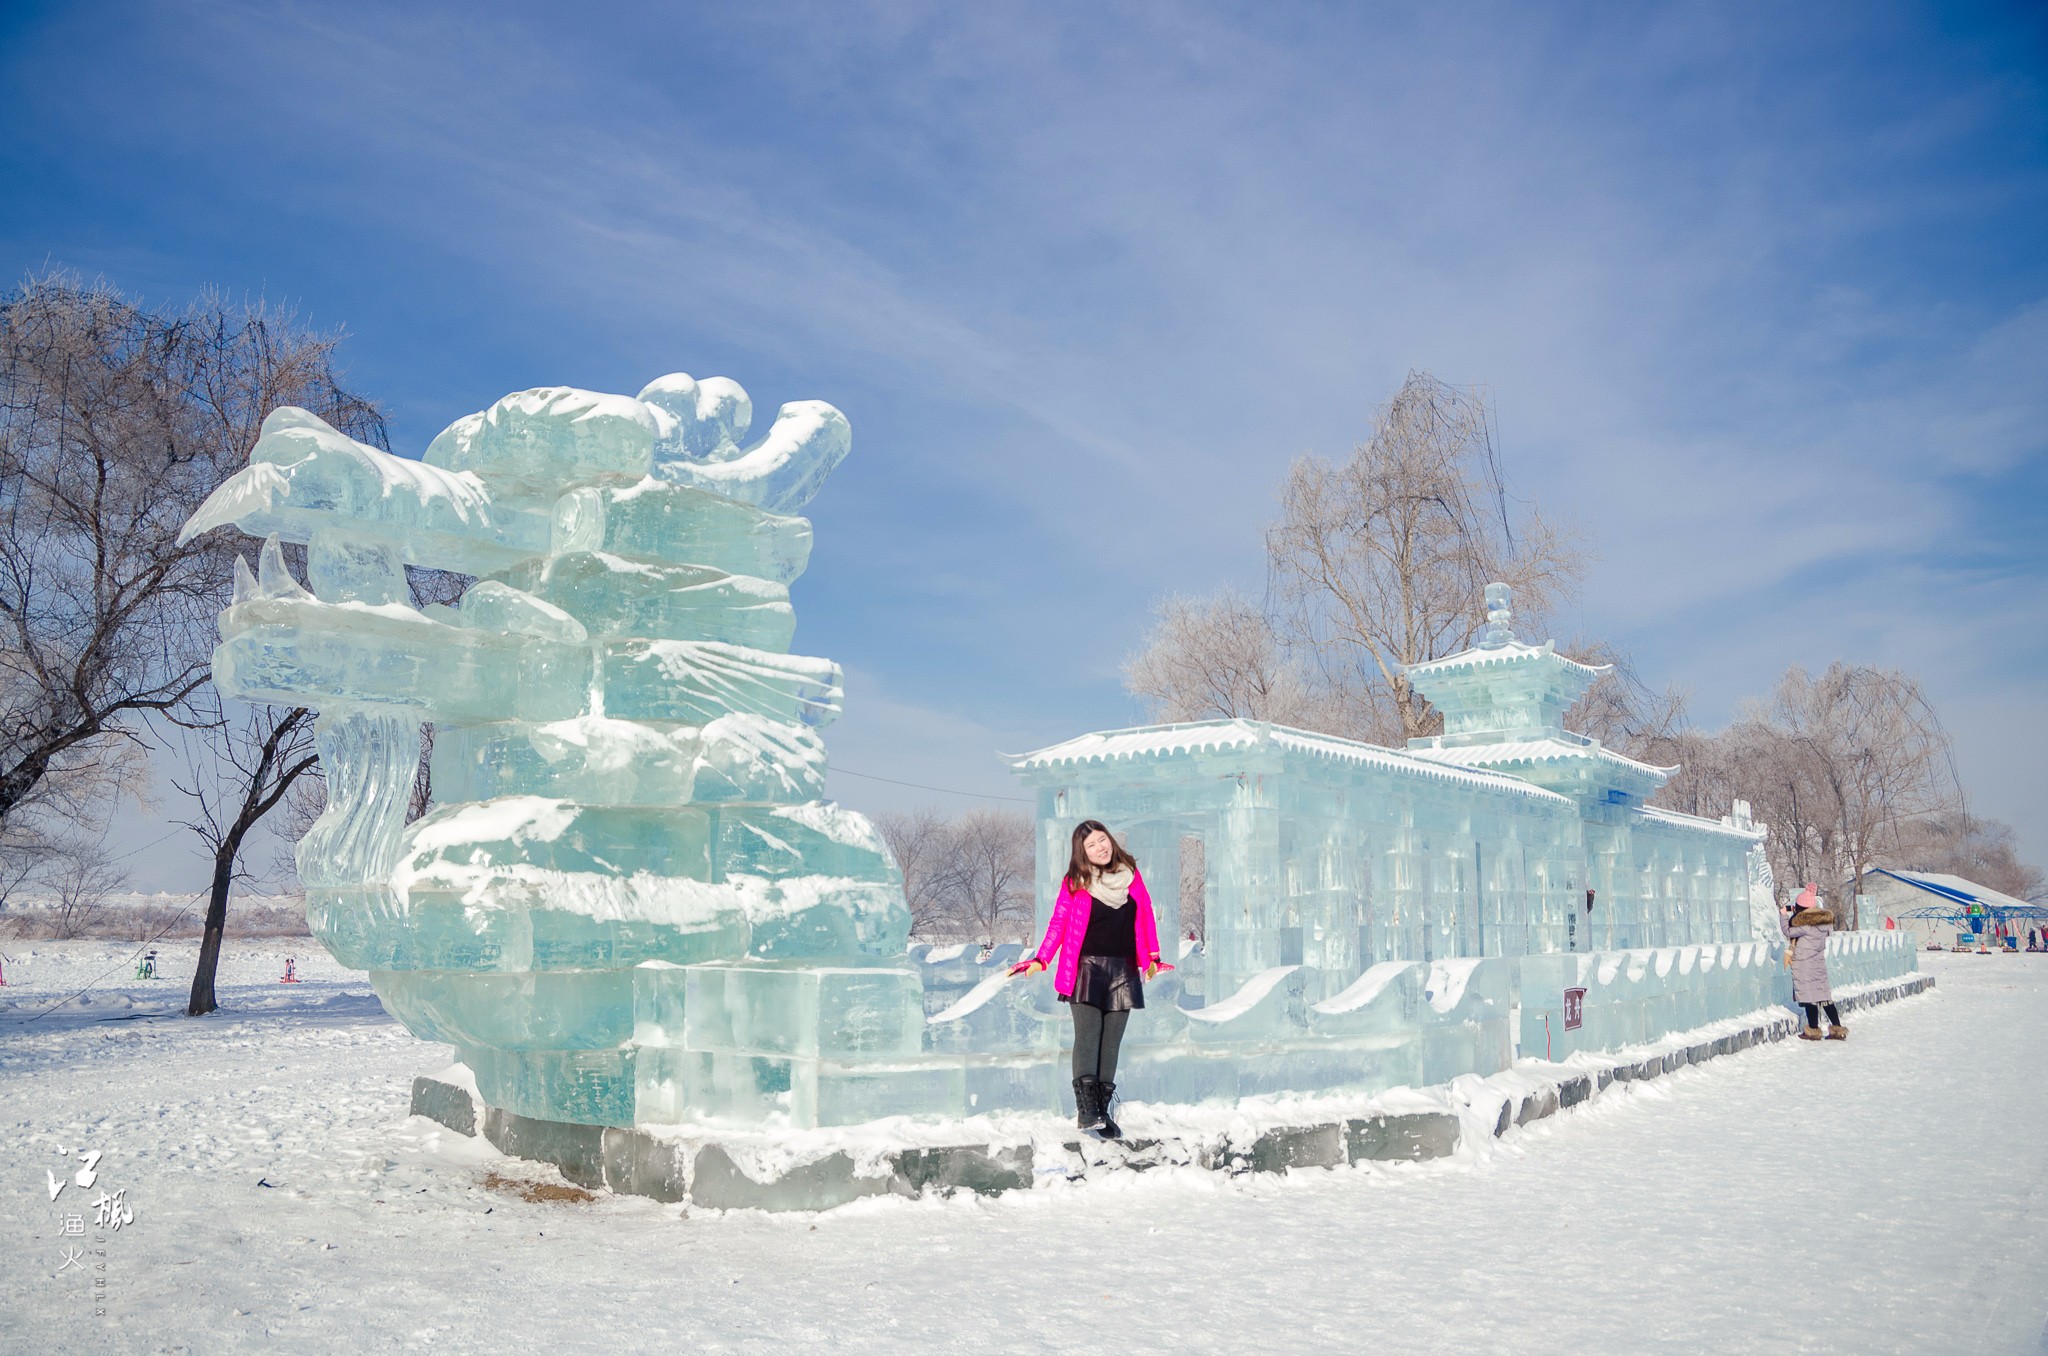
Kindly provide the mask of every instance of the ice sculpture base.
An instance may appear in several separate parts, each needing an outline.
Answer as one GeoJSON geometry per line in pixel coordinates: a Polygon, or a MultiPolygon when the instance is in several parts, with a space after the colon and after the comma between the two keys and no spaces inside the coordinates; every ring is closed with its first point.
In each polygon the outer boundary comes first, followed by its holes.
{"type": "MultiPolygon", "coordinates": [[[[1070,1016],[1043,979],[1007,979],[1015,947],[970,956],[959,948],[920,948],[897,960],[645,962],[627,969],[498,971],[374,970],[370,979],[388,1008],[418,1034],[453,1045],[492,1108],[536,1120],[606,1126],[700,1126],[708,1133],[804,1133],[907,1117],[947,1123],[985,1115],[1071,1115],[1070,1016]]],[[[1147,987],[1148,1007],[1130,1024],[1116,1081],[1125,1101],[1166,1106],[1230,1106],[1250,1097],[1370,1095],[1498,1074],[1523,1057],[1553,1060],[1640,1044],[1791,1001],[1782,948],[1754,942],[1606,952],[1379,963],[1344,984],[1310,966],[1272,966],[1213,1003],[1184,1005],[1187,985],[1201,983],[1204,957],[1196,950],[1147,987]]],[[[1917,957],[1904,933],[1836,934],[1828,943],[1828,968],[1841,989],[1912,975],[1917,957]]]]}
{"type": "MultiPolygon", "coordinates": [[[[876,1195],[991,1194],[1162,1166],[1194,1167],[1233,1174],[1330,1168],[1363,1162],[1415,1162],[1451,1155],[1467,1137],[1493,1136],[1581,1105],[1619,1084],[1641,1081],[1795,1035],[1801,1019],[1781,1009],[1766,1009],[1605,1054],[1577,1053],[1568,1065],[1527,1058],[1491,1077],[1373,1096],[1253,1098],[1232,1107],[1136,1105],[1121,1113],[1130,1137],[1119,1144],[1094,1140],[1049,1114],[990,1116],[924,1122],[898,1118],[836,1131],[769,1132],[692,1127],[591,1125],[523,1116],[485,1103],[470,1070],[460,1065],[414,1079],[411,1110],[465,1136],[481,1135],[505,1154],[554,1165],[576,1185],[704,1208],[817,1212],[876,1195]]],[[[1916,973],[1839,989],[1838,1002],[1845,1013],[1919,994],[1934,986],[1933,976],[1916,973]]]]}

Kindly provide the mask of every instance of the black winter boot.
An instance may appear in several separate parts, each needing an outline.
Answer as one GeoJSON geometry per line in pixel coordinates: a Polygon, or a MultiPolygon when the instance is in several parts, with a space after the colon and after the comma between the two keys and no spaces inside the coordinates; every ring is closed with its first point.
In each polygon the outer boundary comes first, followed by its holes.
{"type": "Polygon", "coordinates": [[[1109,1106],[1115,1091],[1115,1084],[1095,1079],[1096,1106],[1100,1124],[1097,1132],[1105,1139],[1118,1140],[1124,1136],[1122,1130],[1109,1115],[1109,1106]]]}
{"type": "Polygon", "coordinates": [[[1099,1099],[1100,1082],[1090,1076],[1074,1079],[1073,1084],[1077,1109],[1077,1127],[1084,1131],[1100,1131],[1104,1120],[1103,1101],[1099,1099]]]}

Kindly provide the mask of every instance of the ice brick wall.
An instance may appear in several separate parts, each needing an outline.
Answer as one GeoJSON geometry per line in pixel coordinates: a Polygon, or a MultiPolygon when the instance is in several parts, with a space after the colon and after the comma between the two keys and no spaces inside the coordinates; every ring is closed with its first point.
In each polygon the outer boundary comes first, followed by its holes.
{"type": "Polygon", "coordinates": [[[1584,927],[1592,949],[1607,950],[1746,940],[1753,936],[1749,905],[1749,850],[1754,839],[1724,831],[1721,826],[1683,816],[1632,808],[1612,815],[1588,819],[1585,826],[1586,880],[1596,893],[1584,927]]]}

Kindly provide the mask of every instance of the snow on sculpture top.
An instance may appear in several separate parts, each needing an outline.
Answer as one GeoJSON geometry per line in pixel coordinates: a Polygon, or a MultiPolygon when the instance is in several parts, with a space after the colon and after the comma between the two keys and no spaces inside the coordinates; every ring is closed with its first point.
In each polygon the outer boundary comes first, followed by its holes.
{"type": "Polygon", "coordinates": [[[572,1119],[633,1119],[635,1045],[663,1041],[663,1019],[643,1014],[644,962],[844,960],[901,953],[909,925],[898,873],[871,824],[822,799],[826,759],[817,731],[840,711],[840,669],[827,660],[789,654],[795,621],[787,589],[809,561],[812,529],[800,510],[851,448],[847,420],[824,402],[786,404],[763,439],[744,446],[753,406],[737,382],[673,374],[629,397],[556,387],[516,393],[447,427],[416,462],[361,445],[299,408],[272,412],[244,470],[219,487],[185,527],[187,537],[227,524],[267,538],[254,574],[241,564],[213,663],[217,684],[231,697],[317,707],[328,807],[298,850],[313,931],[346,963],[368,970],[385,1004],[419,1034],[461,1046],[492,1102],[572,1119]],[[457,606],[413,607],[407,565],[477,575],[457,606]],[[431,722],[433,810],[408,824],[423,722],[431,722]],[[308,588],[290,574],[282,543],[304,543],[308,588]]]}

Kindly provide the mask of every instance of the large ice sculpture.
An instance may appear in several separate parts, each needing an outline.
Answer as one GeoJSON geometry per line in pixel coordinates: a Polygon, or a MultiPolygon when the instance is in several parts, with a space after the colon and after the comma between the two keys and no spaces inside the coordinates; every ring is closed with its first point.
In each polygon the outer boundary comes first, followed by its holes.
{"type": "Polygon", "coordinates": [[[329,803],[297,852],[313,932],[344,963],[366,970],[385,1005],[418,1034],[458,1046],[490,1104],[550,1119],[606,1123],[679,1118],[690,1105],[805,1118],[815,1090],[793,1064],[822,1050],[919,1048],[923,994],[902,958],[908,923],[898,874],[869,822],[821,799],[827,761],[817,731],[840,710],[838,666],[789,653],[794,621],[787,590],[809,558],[811,525],[796,515],[851,446],[846,419],[821,401],[786,405],[764,439],[744,448],[752,404],[736,382],[671,375],[631,398],[556,387],[517,393],[448,427],[416,462],[360,445],[299,408],[273,411],[245,469],[219,488],[186,526],[187,537],[228,523],[266,538],[255,573],[240,565],[213,672],[229,696],[315,707],[329,803]],[[457,608],[411,606],[408,564],[477,575],[457,608]],[[433,811],[406,823],[424,722],[432,722],[433,811]],[[308,589],[289,573],[280,542],[304,543],[308,589]]]}

